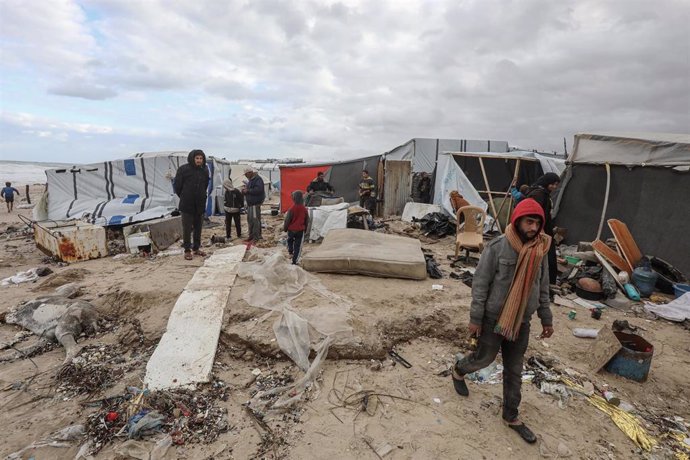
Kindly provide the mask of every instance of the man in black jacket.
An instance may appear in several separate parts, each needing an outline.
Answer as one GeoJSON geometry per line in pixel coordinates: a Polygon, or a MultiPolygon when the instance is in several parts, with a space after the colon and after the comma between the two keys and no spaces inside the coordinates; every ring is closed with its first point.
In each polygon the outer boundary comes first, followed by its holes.
{"type": "Polygon", "coordinates": [[[551,246],[548,253],[549,273],[550,284],[555,285],[557,282],[557,277],[558,273],[557,264],[556,244],[553,238],[554,234],[554,228],[551,214],[553,206],[551,198],[551,194],[557,189],[560,183],[560,176],[554,173],[546,173],[540,177],[528,191],[525,197],[532,198],[538,202],[544,211],[545,216],[544,227],[544,233],[552,237],[551,246]]]}
{"type": "Polygon", "coordinates": [[[325,180],[324,176],[324,172],[317,172],[317,178],[310,183],[307,188],[307,192],[310,194],[317,192],[321,192],[334,193],[334,188],[325,180]]]}
{"type": "Polygon", "coordinates": [[[192,260],[192,250],[195,255],[206,256],[204,252],[200,250],[201,240],[202,221],[206,206],[207,192],[209,181],[209,175],[206,163],[206,156],[202,150],[192,150],[188,156],[188,163],[179,167],[174,180],[174,190],[180,199],[178,207],[181,213],[183,230],[183,241],[185,253],[184,257],[188,260],[192,260]]]}

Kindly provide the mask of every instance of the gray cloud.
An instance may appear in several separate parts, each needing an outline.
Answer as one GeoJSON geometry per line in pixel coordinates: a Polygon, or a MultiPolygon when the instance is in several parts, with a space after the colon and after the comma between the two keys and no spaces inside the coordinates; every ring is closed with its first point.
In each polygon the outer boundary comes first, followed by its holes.
{"type": "MultiPolygon", "coordinates": [[[[4,66],[33,66],[50,93],[92,99],[103,105],[127,97],[169,95],[172,104],[194,93],[207,104],[203,108],[176,107],[189,114],[173,118],[176,124],[159,135],[175,142],[197,144],[204,141],[239,156],[281,151],[310,157],[382,152],[416,136],[502,139],[526,148],[561,150],[563,136],[571,142],[573,133],[588,130],[687,132],[690,125],[690,3],[680,0],[652,2],[569,0],[394,2],[345,1],[241,2],[152,0],[144,2],[93,0],[84,3],[98,17],[92,20],[71,0],[56,0],[55,16],[45,20],[21,11],[20,2],[4,2],[2,23],[4,66]],[[75,74],[89,85],[74,84],[75,74]]],[[[169,108],[157,107],[162,114],[169,108]]]]}
{"type": "Polygon", "coordinates": [[[55,86],[48,89],[48,94],[81,98],[91,100],[104,100],[117,96],[117,92],[108,87],[92,84],[78,80],[72,80],[70,81],[64,81],[55,86]]]}

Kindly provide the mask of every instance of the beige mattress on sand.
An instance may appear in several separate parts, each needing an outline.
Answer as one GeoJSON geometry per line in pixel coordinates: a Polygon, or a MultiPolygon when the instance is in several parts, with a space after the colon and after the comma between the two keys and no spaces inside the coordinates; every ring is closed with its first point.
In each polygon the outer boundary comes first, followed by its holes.
{"type": "Polygon", "coordinates": [[[328,233],[319,247],[311,251],[302,257],[302,267],[308,271],[367,275],[372,276],[402,278],[420,280],[426,279],[426,264],[419,240],[358,229],[332,229],[328,233]]]}

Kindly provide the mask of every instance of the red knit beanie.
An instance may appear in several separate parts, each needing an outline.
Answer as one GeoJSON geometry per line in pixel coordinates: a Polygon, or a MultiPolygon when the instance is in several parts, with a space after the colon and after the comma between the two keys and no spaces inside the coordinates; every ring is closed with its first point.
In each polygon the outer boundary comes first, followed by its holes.
{"type": "Polygon", "coordinates": [[[540,231],[543,230],[545,218],[543,209],[533,198],[527,198],[520,201],[515,208],[511,217],[511,223],[515,226],[518,219],[525,216],[537,216],[541,218],[542,225],[541,226],[540,231]]]}

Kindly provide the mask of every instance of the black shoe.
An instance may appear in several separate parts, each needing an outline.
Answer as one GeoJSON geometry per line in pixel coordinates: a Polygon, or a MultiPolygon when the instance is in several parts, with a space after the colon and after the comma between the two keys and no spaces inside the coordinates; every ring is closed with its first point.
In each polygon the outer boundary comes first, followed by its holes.
{"type": "Polygon", "coordinates": [[[528,443],[532,444],[537,441],[537,436],[523,423],[518,424],[508,424],[509,428],[517,432],[522,438],[524,440],[528,443]]]}
{"type": "Polygon", "coordinates": [[[452,374],[453,385],[457,394],[465,397],[469,396],[469,390],[465,382],[464,378],[461,378],[457,373],[453,365],[452,374]]]}

